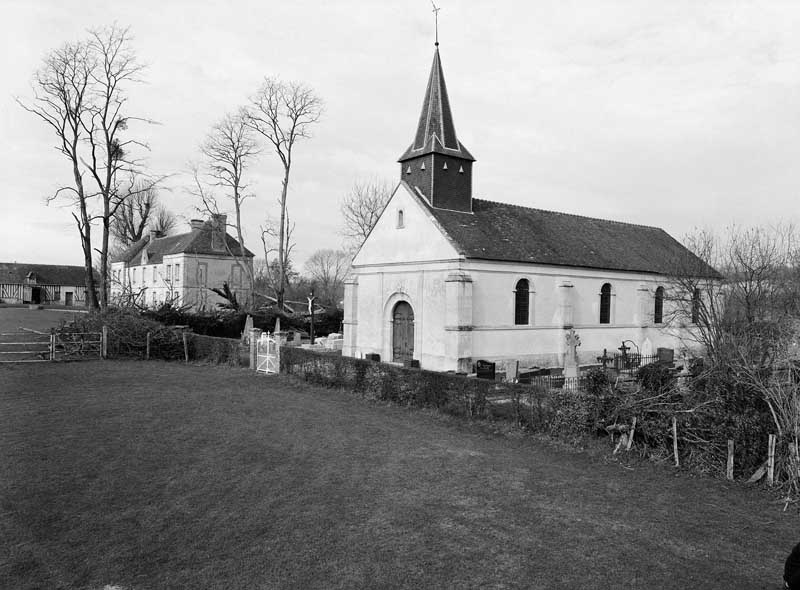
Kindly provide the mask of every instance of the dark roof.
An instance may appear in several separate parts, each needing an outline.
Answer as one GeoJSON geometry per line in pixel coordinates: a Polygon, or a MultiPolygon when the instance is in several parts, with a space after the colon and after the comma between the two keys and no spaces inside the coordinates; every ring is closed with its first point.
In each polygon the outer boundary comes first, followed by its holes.
{"type": "Polygon", "coordinates": [[[399,159],[400,162],[412,158],[431,153],[438,153],[473,161],[473,157],[457,138],[438,49],[437,46],[435,53],[416,133],[413,143],[399,159]]]}
{"type": "Polygon", "coordinates": [[[85,270],[83,266],[74,266],[18,263],[0,263],[0,283],[20,284],[25,282],[27,276],[32,272],[37,284],[52,285],[80,286],[85,284],[85,270]]]}
{"type": "MultiPolygon", "coordinates": [[[[225,232],[225,237],[228,248],[222,246],[216,250],[212,246],[212,231],[211,222],[206,222],[201,228],[193,229],[187,233],[159,238],[155,238],[151,244],[149,235],[144,237],[115,258],[112,262],[125,262],[130,265],[142,265],[142,254],[146,249],[148,256],[148,264],[158,264],[162,262],[164,256],[182,253],[205,255],[229,256],[229,251],[235,256],[240,256],[241,251],[237,240],[225,232]]],[[[245,247],[244,252],[244,257],[253,258],[254,254],[245,247]]]]}
{"type": "Polygon", "coordinates": [[[718,273],[660,228],[592,218],[477,199],[472,199],[473,213],[437,209],[429,206],[425,199],[417,196],[428,208],[462,255],[467,258],[529,263],[670,275],[682,268],[691,268],[694,276],[719,277],[718,273]]]}

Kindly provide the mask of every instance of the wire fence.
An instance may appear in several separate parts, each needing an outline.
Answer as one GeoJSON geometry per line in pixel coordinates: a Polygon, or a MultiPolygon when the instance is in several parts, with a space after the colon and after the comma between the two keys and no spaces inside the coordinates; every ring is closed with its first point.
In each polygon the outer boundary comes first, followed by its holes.
{"type": "Polygon", "coordinates": [[[109,336],[109,358],[137,358],[147,360],[155,359],[172,361],[177,360],[240,367],[249,367],[249,348],[239,339],[222,338],[202,335],[177,327],[164,327],[142,333],[127,333],[111,330],[109,336]]]}

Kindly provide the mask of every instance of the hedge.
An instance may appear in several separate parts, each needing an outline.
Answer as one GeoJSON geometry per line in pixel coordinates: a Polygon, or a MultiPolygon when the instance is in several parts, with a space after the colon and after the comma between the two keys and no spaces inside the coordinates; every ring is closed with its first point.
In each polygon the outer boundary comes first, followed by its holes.
{"type": "Polygon", "coordinates": [[[582,438],[596,429],[597,407],[602,404],[604,398],[579,391],[549,390],[539,387],[471,378],[461,375],[416,369],[294,347],[281,347],[281,372],[298,376],[311,383],[344,388],[368,400],[387,401],[409,406],[438,409],[444,413],[482,420],[508,420],[533,432],[544,433],[571,439],[582,438]]]}

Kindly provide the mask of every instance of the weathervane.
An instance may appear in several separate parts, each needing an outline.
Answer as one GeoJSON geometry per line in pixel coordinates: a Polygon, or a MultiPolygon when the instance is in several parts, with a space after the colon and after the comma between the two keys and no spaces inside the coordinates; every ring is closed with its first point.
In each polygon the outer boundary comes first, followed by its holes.
{"type": "Polygon", "coordinates": [[[434,0],[430,0],[433,7],[433,11],[432,11],[435,15],[435,46],[439,46],[438,37],[438,13],[441,7],[437,7],[433,1],[434,0]]]}

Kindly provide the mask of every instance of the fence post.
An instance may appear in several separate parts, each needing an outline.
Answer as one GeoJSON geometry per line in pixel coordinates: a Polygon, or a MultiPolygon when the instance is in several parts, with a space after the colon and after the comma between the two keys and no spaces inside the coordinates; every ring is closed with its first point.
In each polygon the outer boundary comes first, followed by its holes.
{"type": "Polygon", "coordinates": [[[677,423],[676,418],[674,415],[672,418],[672,427],[673,449],[674,459],[676,468],[680,466],[679,459],[678,449],[677,432],[677,423]]]}
{"type": "Polygon", "coordinates": [[[637,422],[637,417],[634,416],[632,420],[631,430],[630,431],[629,436],[626,447],[626,452],[630,451],[632,446],[634,436],[637,422]]]}
{"type": "Polygon", "coordinates": [[[146,334],[146,357],[145,355],[146,360],[149,360],[150,356],[150,334],[149,330],[146,334]]]}
{"type": "Polygon", "coordinates": [[[101,334],[101,358],[107,359],[108,349],[108,327],[103,324],[101,334]]]}
{"type": "Polygon", "coordinates": [[[56,345],[55,331],[52,327],[50,332],[49,347],[49,360],[54,361],[56,357],[55,349],[56,345]]]}
{"type": "Polygon", "coordinates": [[[182,333],[182,339],[184,350],[185,363],[189,363],[188,341],[187,331],[185,329],[182,333]]]}
{"type": "Polygon", "coordinates": [[[733,439],[728,439],[727,444],[727,461],[726,476],[728,480],[734,480],[733,470],[734,472],[734,443],[733,439]]]}
{"type": "Polygon", "coordinates": [[[249,332],[249,339],[250,347],[249,352],[250,364],[250,368],[255,371],[257,368],[257,362],[258,340],[262,332],[262,330],[258,328],[251,328],[249,332]]]}
{"type": "Polygon", "coordinates": [[[768,454],[767,477],[768,483],[771,487],[774,483],[775,452],[776,434],[770,434],[768,441],[768,454]]]}

